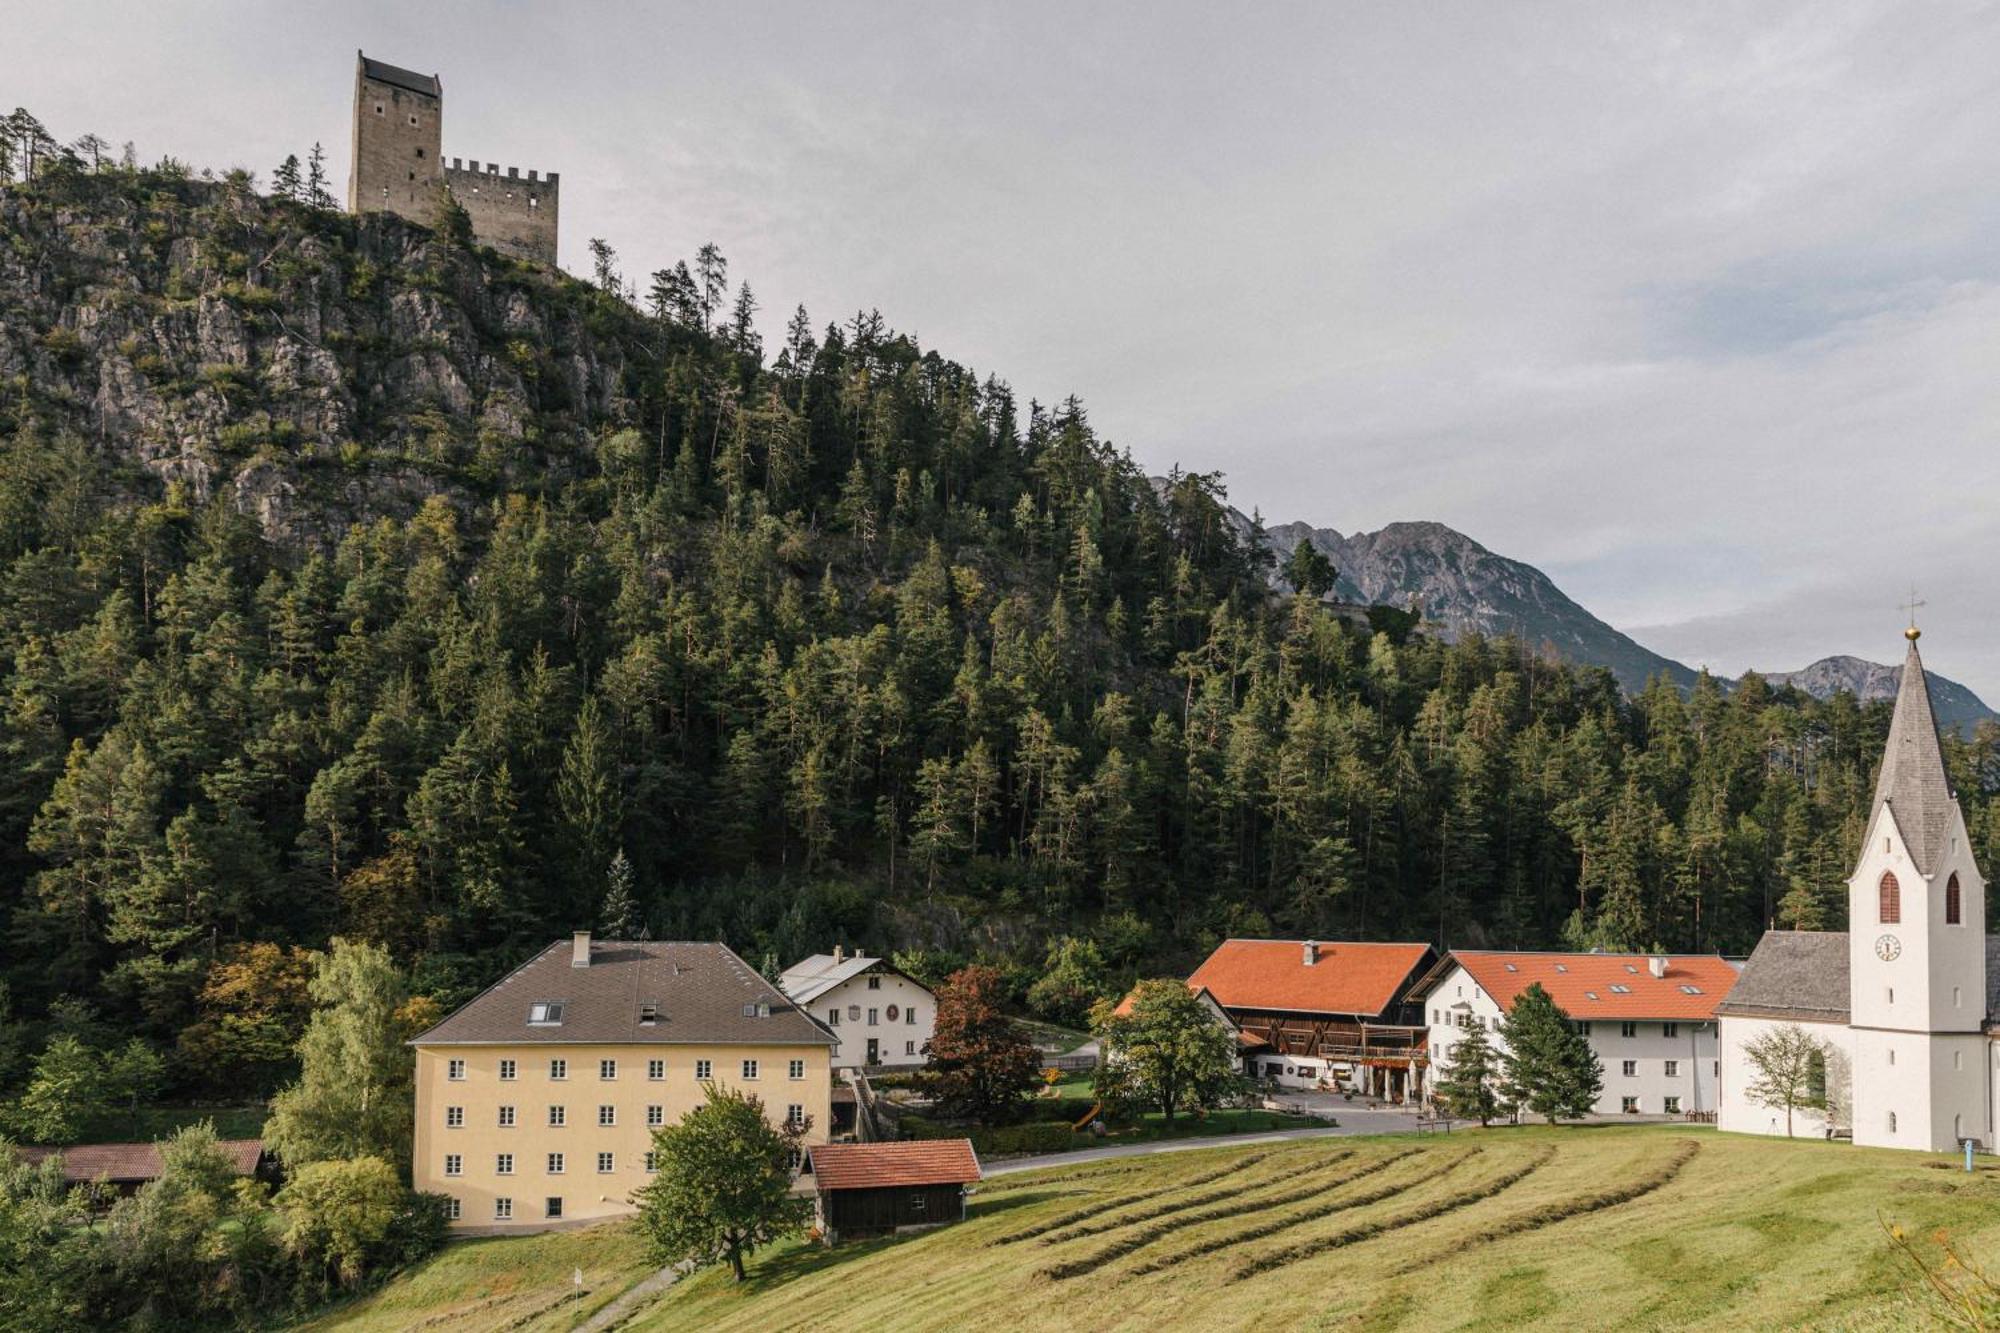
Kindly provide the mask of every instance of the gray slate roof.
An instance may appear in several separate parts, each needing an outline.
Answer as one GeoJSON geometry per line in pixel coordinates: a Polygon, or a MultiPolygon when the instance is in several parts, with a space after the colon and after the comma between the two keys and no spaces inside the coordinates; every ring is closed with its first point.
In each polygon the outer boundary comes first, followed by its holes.
{"type": "Polygon", "coordinates": [[[881,960],[864,956],[847,956],[838,961],[830,954],[815,954],[787,969],[780,975],[779,984],[786,994],[797,1003],[806,1004],[843,982],[864,973],[881,960]]]}
{"type": "Polygon", "coordinates": [[[1926,677],[1912,630],[1877,786],[1871,820],[1886,802],[1919,873],[1930,876],[1938,866],[1952,831],[1955,800],[1946,771],[1926,677]]]}
{"type": "Polygon", "coordinates": [[[1765,933],[1750,957],[1726,1000],[1716,1008],[1719,1015],[1785,1016],[1810,1021],[1846,1022],[1849,1016],[1850,994],[1849,938],[1846,932],[1773,931],[1765,933]]]}
{"type": "Polygon", "coordinates": [[[410,1043],[419,1046],[462,1044],[693,1043],[831,1045],[834,1037],[722,943],[601,941],[591,943],[589,967],[572,967],[572,941],[562,939],[536,956],[410,1043]],[[561,1024],[529,1026],[530,1005],[547,1000],[564,1004],[561,1024]],[[641,1024],[641,1010],[646,1003],[658,1007],[655,1023],[641,1024]],[[768,1016],[746,1016],[743,1008],[768,1005],[768,1016]]]}
{"type": "Polygon", "coordinates": [[[360,57],[366,78],[431,97],[441,97],[441,83],[437,75],[425,75],[367,57],[363,53],[360,57]]]}
{"type": "MultiPolygon", "coordinates": [[[[1805,1021],[1847,1022],[1850,1014],[1849,935],[1845,932],[1766,931],[1726,1000],[1716,1008],[1718,1015],[1789,1017],[1805,1021]]],[[[1987,1024],[2000,1024],[2000,934],[1986,936],[1987,1024]]]]}

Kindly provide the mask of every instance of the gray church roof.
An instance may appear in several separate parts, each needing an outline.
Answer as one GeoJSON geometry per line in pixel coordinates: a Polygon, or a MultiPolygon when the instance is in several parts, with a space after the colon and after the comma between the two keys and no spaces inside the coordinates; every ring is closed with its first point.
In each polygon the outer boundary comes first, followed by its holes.
{"type": "Polygon", "coordinates": [[[441,96],[441,83],[437,75],[425,75],[367,57],[359,53],[365,78],[435,98],[441,96]]]}
{"type": "Polygon", "coordinates": [[[1850,1002],[1849,936],[1844,932],[1773,931],[1765,932],[1726,1000],[1716,1008],[1719,1015],[1790,1017],[1804,1021],[1847,1022],[1850,1002]]]}
{"type": "Polygon", "coordinates": [[[1877,786],[1871,820],[1886,802],[1919,873],[1930,876],[1939,864],[1952,830],[1955,801],[1946,770],[1926,678],[1912,630],[1877,786]]]}
{"type": "MultiPolygon", "coordinates": [[[[1845,932],[1772,931],[1765,932],[1726,1000],[1716,1008],[1718,1016],[1771,1017],[1810,1021],[1846,1023],[1850,1015],[1849,935],[1845,932]]],[[[1986,1023],[2000,1025],[2000,934],[1986,936],[1986,1023]]]]}

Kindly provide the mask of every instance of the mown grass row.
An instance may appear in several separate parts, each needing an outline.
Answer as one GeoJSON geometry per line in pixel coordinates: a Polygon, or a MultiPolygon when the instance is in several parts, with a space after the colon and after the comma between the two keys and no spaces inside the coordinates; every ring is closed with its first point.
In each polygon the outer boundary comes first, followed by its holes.
{"type": "Polygon", "coordinates": [[[1410,1211],[1351,1227],[1343,1231],[1267,1251],[1242,1260],[1225,1278],[1232,1283],[1396,1230],[1403,1229],[1490,1199],[1537,1171],[1556,1155],[1552,1146],[1541,1151],[1524,1165],[1479,1186],[1444,1196],[1410,1211]]]}
{"type": "MultiPolygon", "coordinates": [[[[1268,1182],[1237,1185],[1187,1197],[1154,1203],[1137,1213],[1127,1216],[1102,1217],[1056,1232],[1042,1235],[1036,1239],[1039,1245],[1053,1245],[1121,1229],[1132,1225],[1241,1196],[1247,1190],[1260,1190],[1287,1182],[1282,1178],[1268,1182]]],[[[1307,1176],[1318,1176],[1354,1154],[1351,1149],[1334,1153],[1295,1176],[1294,1180],[1307,1176]]]]}
{"type": "Polygon", "coordinates": [[[1409,1149],[1379,1158],[1330,1180],[1317,1179],[1319,1170],[1308,1173],[1316,1179],[1276,1194],[1261,1190],[1251,1197],[1240,1197],[1229,1205],[1167,1218],[1132,1232],[1078,1258],[1051,1265],[1039,1271],[1038,1276],[1059,1281],[1091,1272],[1180,1230],[1249,1213],[1289,1206],[1343,1187],[1416,1154],[1417,1149],[1409,1149]]]}
{"type": "MultiPolygon", "coordinates": [[[[1452,1244],[1448,1256],[1454,1260],[1473,1248],[1634,1201],[1671,1184],[1700,1151],[1700,1144],[1692,1140],[1682,1140],[1669,1160],[1648,1175],[1615,1189],[1553,1203],[1517,1214],[1452,1244]]],[[[1427,1259],[1414,1259],[1393,1270],[1397,1274],[1406,1274],[1428,1266],[1437,1260],[1435,1256],[1427,1259]]]]}
{"type": "Polygon", "coordinates": [[[1396,1196],[1450,1174],[1481,1154],[1483,1148],[1474,1148],[1420,1174],[1353,1197],[1332,1201],[1243,1230],[1216,1237],[1191,1247],[1162,1256],[1132,1269],[1131,1276],[1143,1276],[1240,1245],[1262,1239],[1343,1211],[1367,1206],[1396,1196]]]}
{"type": "Polygon", "coordinates": [[[991,1244],[1002,1245],[1013,1244],[1059,1230],[1102,1214],[1182,1190],[1202,1186],[1235,1174],[1266,1159],[1269,1153],[1254,1153],[1240,1157],[1216,1170],[1162,1187],[1120,1196],[1071,1211],[1030,1227],[996,1238],[991,1244]]]}

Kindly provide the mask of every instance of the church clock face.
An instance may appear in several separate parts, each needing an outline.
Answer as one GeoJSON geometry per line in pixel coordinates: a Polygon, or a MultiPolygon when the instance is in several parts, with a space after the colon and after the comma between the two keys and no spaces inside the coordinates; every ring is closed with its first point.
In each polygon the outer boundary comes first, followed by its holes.
{"type": "Polygon", "coordinates": [[[1886,961],[1892,961],[1899,957],[1901,950],[1901,943],[1894,934],[1882,934],[1875,943],[1875,952],[1879,959],[1886,961]]]}

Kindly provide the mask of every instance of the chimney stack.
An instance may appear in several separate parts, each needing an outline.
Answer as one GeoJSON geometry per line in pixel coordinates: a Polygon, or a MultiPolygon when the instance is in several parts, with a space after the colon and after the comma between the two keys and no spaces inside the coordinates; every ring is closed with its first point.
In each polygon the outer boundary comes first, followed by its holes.
{"type": "Polygon", "coordinates": [[[1316,965],[1319,945],[1317,941],[1308,940],[1303,943],[1302,950],[1302,956],[1303,964],[1308,967],[1316,965]]]}
{"type": "Polygon", "coordinates": [[[1649,972],[1656,979],[1664,979],[1668,969],[1668,959],[1663,956],[1651,956],[1648,961],[1649,972]]]}
{"type": "Polygon", "coordinates": [[[590,966],[591,954],[591,935],[589,931],[578,931],[573,933],[571,966],[577,968],[586,968],[590,966]]]}
{"type": "Polygon", "coordinates": [[[845,954],[843,946],[839,944],[835,944],[833,952],[833,960],[836,966],[844,962],[845,954]]]}

